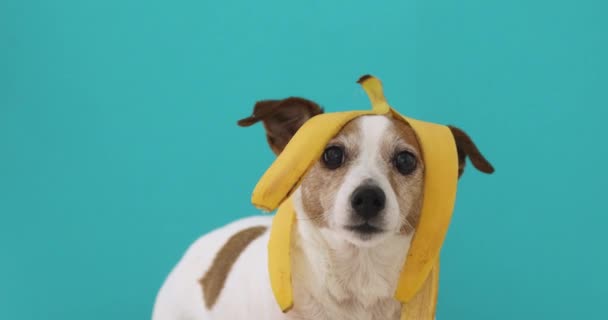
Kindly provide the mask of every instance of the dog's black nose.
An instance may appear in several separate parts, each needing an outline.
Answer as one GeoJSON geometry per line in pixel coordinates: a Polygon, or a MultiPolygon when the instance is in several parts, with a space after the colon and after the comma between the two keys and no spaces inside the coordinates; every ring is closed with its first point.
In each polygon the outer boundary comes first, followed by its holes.
{"type": "Polygon", "coordinates": [[[386,197],[382,189],[376,186],[371,186],[360,186],[354,191],[351,197],[351,205],[357,215],[366,220],[369,220],[377,216],[380,212],[385,207],[386,197]]]}

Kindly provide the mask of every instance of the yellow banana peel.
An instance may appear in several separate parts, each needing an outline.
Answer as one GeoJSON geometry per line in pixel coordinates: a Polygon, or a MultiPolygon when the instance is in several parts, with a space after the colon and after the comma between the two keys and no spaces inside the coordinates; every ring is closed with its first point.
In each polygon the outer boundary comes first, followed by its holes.
{"type": "Polygon", "coordinates": [[[439,255],[451,218],[455,200],[458,176],[458,159],[456,145],[451,132],[447,126],[417,120],[403,116],[389,106],[384,96],[380,80],[372,76],[364,76],[359,81],[371,101],[372,110],[320,114],[308,120],[298,131],[257,184],[252,195],[252,204],[266,211],[272,211],[279,207],[272,223],[270,239],[268,245],[268,265],[272,290],[281,309],[285,312],[289,311],[294,305],[291,278],[291,243],[295,220],[295,212],[290,197],[292,193],[299,185],[302,178],[313,164],[319,159],[327,143],[350,121],[363,115],[388,115],[406,122],[413,128],[419,141],[425,166],[424,179],[424,196],[421,214],[407,257],[398,281],[395,298],[403,304],[402,319],[414,319],[425,320],[434,318],[437,297],[439,266],[439,255]]]}

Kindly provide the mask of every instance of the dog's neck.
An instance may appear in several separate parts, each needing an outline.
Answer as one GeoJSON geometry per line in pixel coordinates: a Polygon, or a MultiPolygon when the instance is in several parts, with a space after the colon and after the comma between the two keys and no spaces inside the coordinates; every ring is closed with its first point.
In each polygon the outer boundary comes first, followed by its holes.
{"type": "Polygon", "coordinates": [[[390,318],[385,314],[398,315],[400,304],[393,298],[397,284],[409,247],[411,236],[398,235],[390,236],[380,244],[369,248],[357,246],[335,235],[329,230],[320,228],[307,219],[302,207],[296,204],[297,226],[294,235],[294,248],[292,256],[294,289],[296,306],[308,313],[321,313],[317,319],[331,318],[341,313],[341,308],[360,309],[362,314],[374,314],[373,319],[390,318]]]}

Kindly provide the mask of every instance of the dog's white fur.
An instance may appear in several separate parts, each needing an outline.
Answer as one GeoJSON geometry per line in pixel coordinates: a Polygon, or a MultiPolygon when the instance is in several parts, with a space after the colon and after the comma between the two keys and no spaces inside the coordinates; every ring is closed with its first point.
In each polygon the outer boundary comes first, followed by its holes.
{"type": "Polygon", "coordinates": [[[209,320],[213,319],[232,320],[244,319],[285,320],[307,319],[324,320],[372,320],[399,319],[401,305],[393,298],[399,273],[405,260],[412,234],[405,235],[399,232],[402,222],[398,200],[382,167],[378,149],[392,127],[389,120],[382,116],[366,116],[356,119],[363,138],[359,142],[360,154],[356,163],[351,166],[336,196],[332,213],[327,217],[328,227],[320,228],[309,219],[302,204],[301,189],[295,190],[294,201],[298,218],[292,257],[295,307],[285,314],[280,311],[271,292],[267,268],[267,246],[269,230],[252,242],[240,256],[232,268],[217,301],[211,310],[207,310],[199,280],[209,268],[216,254],[229,238],[240,230],[259,225],[270,226],[270,217],[256,217],[243,219],[216,230],[202,237],[193,244],[170,274],[158,294],[153,313],[153,320],[209,320]],[[349,198],[355,188],[368,179],[372,179],[386,193],[386,205],[383,223],[387,230],[366,240],[342,227],[348,222],[350,211],[349,198]]]}

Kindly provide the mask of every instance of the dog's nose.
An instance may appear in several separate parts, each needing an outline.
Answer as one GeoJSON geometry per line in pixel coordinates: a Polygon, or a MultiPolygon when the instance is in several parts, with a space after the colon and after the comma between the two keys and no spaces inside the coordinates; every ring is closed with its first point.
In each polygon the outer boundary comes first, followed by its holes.
{"type": "Polygon", "coordinates": [[[385,206],[386,197],[382,189],[377,186],[359,186],[353,193],[351,197],[351,205],[357,215],[366,220],[376,217],[385,206]]]}

